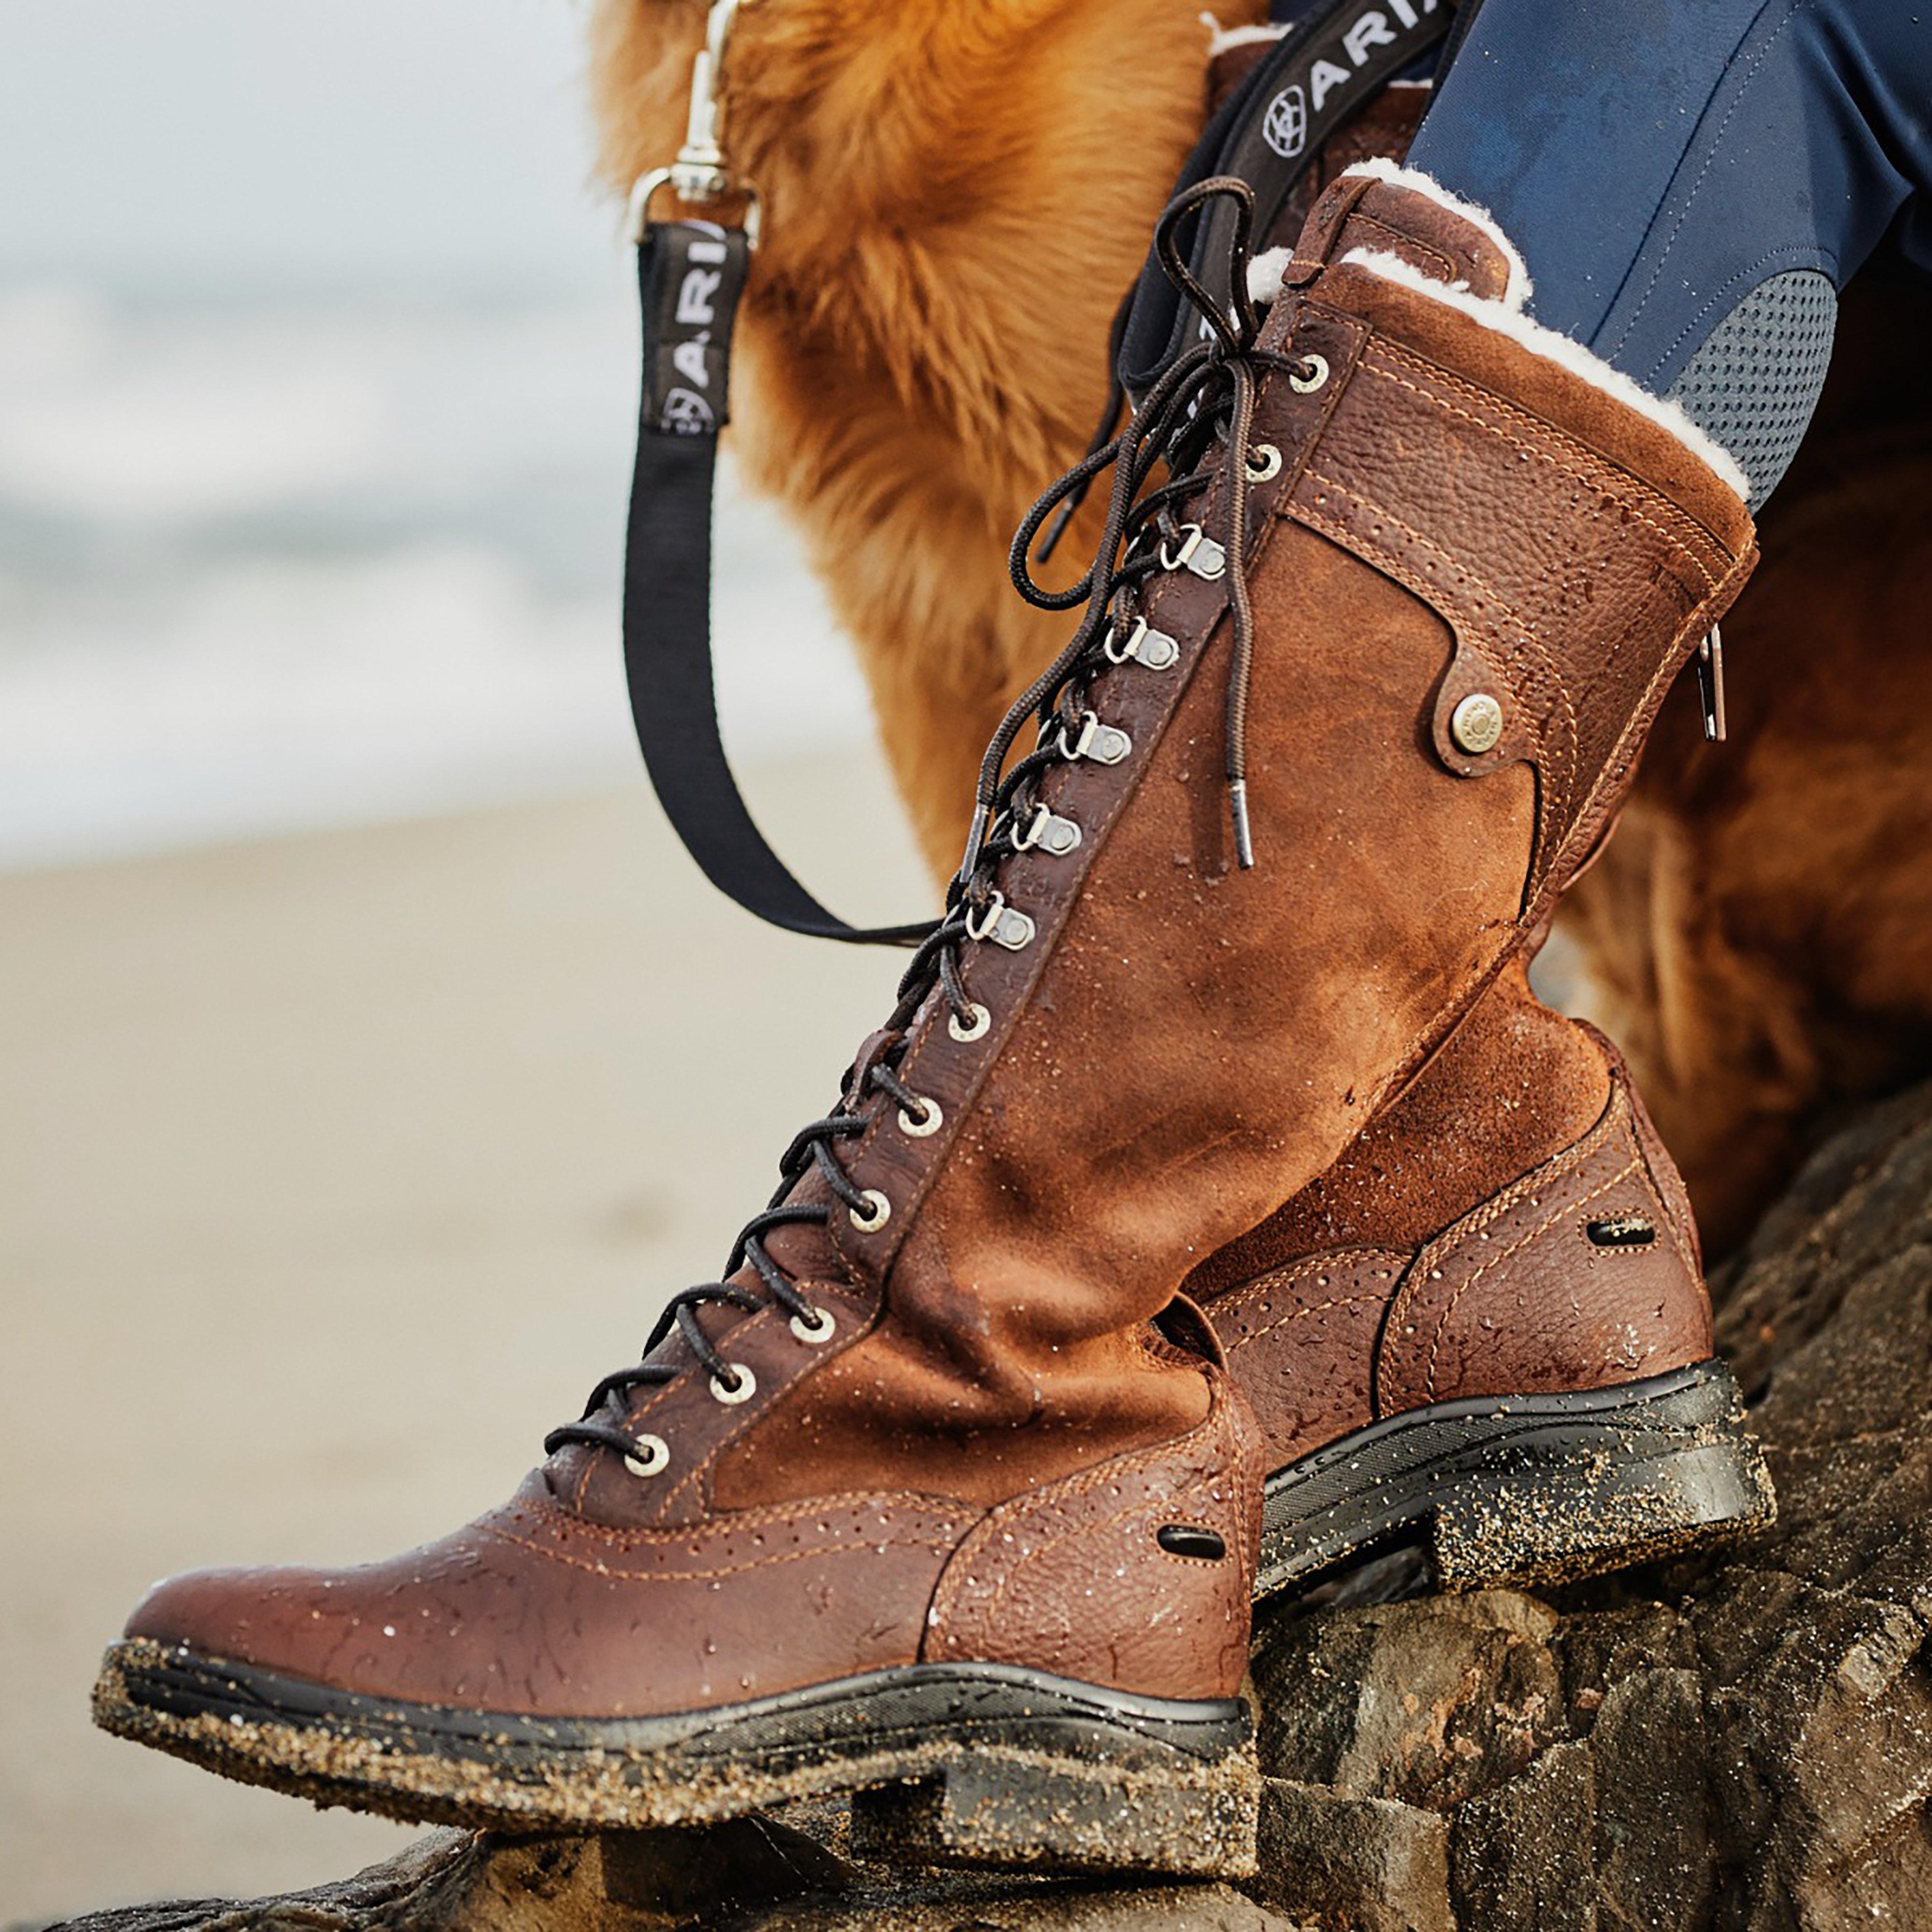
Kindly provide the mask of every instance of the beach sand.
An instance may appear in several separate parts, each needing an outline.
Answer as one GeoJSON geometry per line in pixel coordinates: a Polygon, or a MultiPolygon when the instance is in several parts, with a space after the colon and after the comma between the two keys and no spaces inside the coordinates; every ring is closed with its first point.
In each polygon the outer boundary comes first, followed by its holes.
{"type": "MultiPolygon", "coordinates": [[[[641,783],[626,792],[0,879],[0,1272],[8,1310],[0,1606],[0,1924],[152,1896],[256,1893],[335,1876],[394,1850],[403,1829],[236,1786],[92,1731],[86,1699],[97,1656],[151,1578],[208,1562],[372,1558],[444,1531],[506,1495],[599,1374],[634,1357],[664,1296],[716,1271],[739,1223],[764,1202],[790,1131],[823,1108],[856,1041],[886,1010],[903,956],[798,940],[760,926],[713,893],[681,854],[641,783]]],[[[856,752],[762,771],[753,801],[809,880],[847,916],[899,919],[931,899],[875,762],[856,752]]]]}

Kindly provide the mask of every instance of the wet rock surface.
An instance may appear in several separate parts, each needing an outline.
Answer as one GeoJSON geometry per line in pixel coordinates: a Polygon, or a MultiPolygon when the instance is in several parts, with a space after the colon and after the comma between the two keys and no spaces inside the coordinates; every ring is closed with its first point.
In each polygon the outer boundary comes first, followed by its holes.
{"type": "Polygon", "coordinates": [[[89,1932],[184,1932],[191,1926],[329,1932],[624,1932],[700,1927],[740,1932],[1803,1932],[1932,1927],[1932,1088],[1866,1112],[1826,1145],[1718,1283],[1720,1337],[1752,1399],[1780,1496],[1778,1526],[1719,1560],[1667,1564],[1540,1597],[1504,1592],[1265,1615],[1255,1652],[1267,1787],[1260,1876],[1243,1887],[921,1877],[908,1883],[851,1859],[832,1822],[755,1820],[704,1832],[523,1840],[437,1833],[392,1863],[316,1891],[248,1904],[207,1901],[154,1905],[76,1921],[89,1932]]]}

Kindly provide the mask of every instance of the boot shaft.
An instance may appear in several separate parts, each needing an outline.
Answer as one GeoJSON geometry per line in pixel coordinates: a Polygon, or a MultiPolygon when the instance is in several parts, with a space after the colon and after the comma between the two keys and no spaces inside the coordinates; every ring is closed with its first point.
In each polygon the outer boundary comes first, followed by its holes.
{"type": "Polygon", "coordinates": [[[1228,352],[1255,374],[1245,461],[1210,452],[1108,580],[1124,593],[1041,707],[1042,754],[1001,806],[966,888],[959,976],[967,1012],[934,986],[886,1050],[916,1108],[876,1102],[844,1159],[867,1214],[835,1214],[816,1267],[877,1302],[879,1318],[760,1432],[774,1453],[725,1452],[716,1493],[738,1502],[820,1490],[882,1466],[909,1488],[994,1497],[1012,1480],[1002,1445],[1021,1424],[1048,1474],[1106,1442],[1126,1449],[1195,1420],[1198,1394],[1148,1370],[1131,1336],[1203,1260],[1300,1192],[1413,1076],[1532,933],[1608,824],[1664,688],[1742,580],[1752,558],[1750,520],[1733,489],[1670,426],[1535,340],[1508,254],[1483,223],[1398,181],[1347,176],[1315,211],[1258,340],[1228,352]],[[1257,864],[1241,867],[1226,814],[1224,766],[1240,737],[1257,864]],[[1498,296],[1487,303],[1367,246],[1394,234],[1498,296]],[[1244,590],[1257,648],[1245,674],[1236,646],[1244,590]]]}

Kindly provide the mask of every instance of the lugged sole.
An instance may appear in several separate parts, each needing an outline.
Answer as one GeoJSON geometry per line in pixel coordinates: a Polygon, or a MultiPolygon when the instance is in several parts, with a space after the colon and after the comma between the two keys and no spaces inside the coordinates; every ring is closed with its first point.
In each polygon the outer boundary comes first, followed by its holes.
{"type": "Polygon", "coordinates": [[[520,1831],[626,1828],[710,1823],[790,1802],[851,1797],[856,1830],[898,1858],[934,1864],[1150,1871],[1238,1878],[1253,1873],[1259,1788],[1249,1713],[1240,1702],[1190,1702],[1140,1698],[1014,1666],[911,1665],[712,1710],[654,1718],[536,1718],[369,1698],[138,1638],[110,1648],[94,1690],[94,1720],[104,1728],[246,1782],[402,1819],[520,1831]]]}
{"type": "Polygon", "coordinates": [[[1275,1473],[1266,1486],[1258,1600],[1307,1583],[1371,1553],[1406,1542],[1426,1550],[1438,1586],[1450,1591],[1563,1582],[1733,1538],[1771,1523],[1775,1497],[1760,1450],[1744,1424],[1741,1400],[1728,1368],[1715,1360],[1612,1388],[1559,1395],[1485,1397],[1432,1405],[1371,1424],[1275,1473]]]}

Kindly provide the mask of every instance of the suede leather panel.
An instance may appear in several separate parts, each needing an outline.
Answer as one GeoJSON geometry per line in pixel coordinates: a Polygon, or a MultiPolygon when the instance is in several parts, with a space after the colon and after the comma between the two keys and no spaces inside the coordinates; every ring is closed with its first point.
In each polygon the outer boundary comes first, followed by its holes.
{"type": "Polygon", "coordinates": [[[1270,650],[1256,665],[1250,766],[1258,868],[1233,868],[1219,784],[1226,640],[1219,632],[1149,768],[1136,809],[1114,821],[1104,862],[1118,888],[1084,892],[1068,912],[1050,972],[1019,1014],[906,1239],[887,1286],[890,1318],[790,1397],[743,1460],[763,1496],[822,1487],[854,1462],[896,1486],[988,1496],[1011,1478],[997,1430],[1026,1424],[1025,1458],[1076,1459],[1136,1425],[1169,1433],[1198,1415],[1139,1410],[1113,1322],[1126,1292],[1150,1315],[1165,1304],[1199,1261],[1313,1178],[1480,986],[1511,942],[1530,843],[1532,786],[1520,768],[1474,787],[1446,772],[1418,744],[1418,717],[1448,657],[1448,636],[1427,608],[1311,533],[1282,525],[1255,599],[1263,636],[1339,634],[1346,602],[1350,650],[1270,650]],[[1256,1067],[1292,1069],[1292,1078],[1255,1078],[1256,1067]]]}
{"type": "MultiPolygon", "coordinates": [[[[1170,980],[1118,970],[1118,962],[1186,943],[1198,898],[1231,874],[1217,778],[1228,644],[1222,588],[1178,569],[1156,580],[1147,614],[1182,645],[1180,663],[1162,671],[1129,662],[1095,681],[1095,709],[1132,738],[1136,754],[1121,766],[1069,763],[1043,778],[1040,796],[1083,826],[1082,845],[1067,858],[1029,850],[1004,868],[1002,890],[1037,924],[1035,940],[1019,953],[982,944],[964,961],[967,990],[994,1016],[988,1035],[972,1043],[952,1040],[936,992],[913,1024],[900,1077],[940,1104],[946,1124],[935,1136],[908,1138],[884,1106],[846,1160],[855,1184],[886,1193],[893,1218],[875,1235],[835,1220],[834,1239],[856,1280],[886,1276],[884,1316],[862,1342],[775,1402],[755,1440],[720,1454],[711,1478],[713,1500],[725,1508],[810,1492],[852,1467],[897,1471],[910,1486],[992,1504],[1011,1493],[1017,1469],[1042,1480],[1195,1426],[1205,1412],[1198,1379],[1150,1358],[1132,1328],[1166,1308],[1202,1247],[1190,1234],[1191,1161],[1226,1098],[1204,1076],[1192,1007],[1176,1005],[1170,980]],[[1154,1267],[1130,1229],[1096,1222],[1102,1206],[1134,1217],[1119,1182],[1136,1174],[1142,1208],[1181,1244],[1173,1259],[1154,1267]],[[1087,944],[1074,966],[1068,936],[1100,910],[1132,932],[1087,944]],[[1107,1154],[1103,1136],[1130,1118],[1142,1122],[1124,1156],[1107,1154]],[[1172,901],[1163,911],[1138,888],[1140,874],[1158,875],[1172,901]],[[1075,1042],[1130,1040],[1149,1057],[1102,1054],[1075,1042]],[[1198,1097],[1192,1118],[1180,1118],[1171,1096],[1184,1088],[1198,1097]],[[1111,1070],[1132,1066],[1132,1094],[1110,1090],[1111,1070]],[[1106,875],[1136,880],[1123,898],[1093,882],[1106,875]],[[1132,848],[1119,871],[1113,849],[1124,838],[1132,848]]],[[[1275,542],[1311,541],[1269,514],[1334,407],[1363,332],[1340,317],[1319,334],[1338,380],[1307,397],[1278,385],[1256,430],[1284,452],[1282,472],[1251,493],[1256,560],[1275,542]]],[[[1427,658],[1439,664],[1447,634],[1421,611],[1427,658]]],[[[1201,520],[1217,524],[1211,494],[1201,520]]],[[[1237,935],[1246,911],[1229,907],[1237,935]]]]}
{"type": "Polygon", "coordinates": [[[1217,1372],[1212,1408],[1204,1421],[1180,1441],[1115,1459],[1022,1494],[989,1514],[952,1556],[934,1591],[924,1654],[926,1661],[1007,1661],[1122,1688],[1178,1698],[1236,1696],[1246,1666],[1251,1570],[1258,1546],[1262,1468],[1257,1436],[1237,1414],[1234,1384],[1217,1372]],[[1218,1559],[1174,1554],[1159,1545],[1158,1532],[1170,1524],[1208,1530],[1222,1538],[1226,1554],[1218,1559]]]}
{"type": "Polygon", "coordinates": [[[1550,1010],[1529,990],[1526,962],[1519,957],[1505,968],[1423,1070],[1316,1179],[1256,1227],[1204,1262],[1189,1279],[1187,1293],[1204,1301],[1305,1256],[1355,1246],[1400,1250],[1405,1260],[1449,1223],[1489,1199],[1502,1184],[1568,1148],[1601,1118],[1610,1095],[1610,1069],[1600,1037],[1550,1010]]]}

